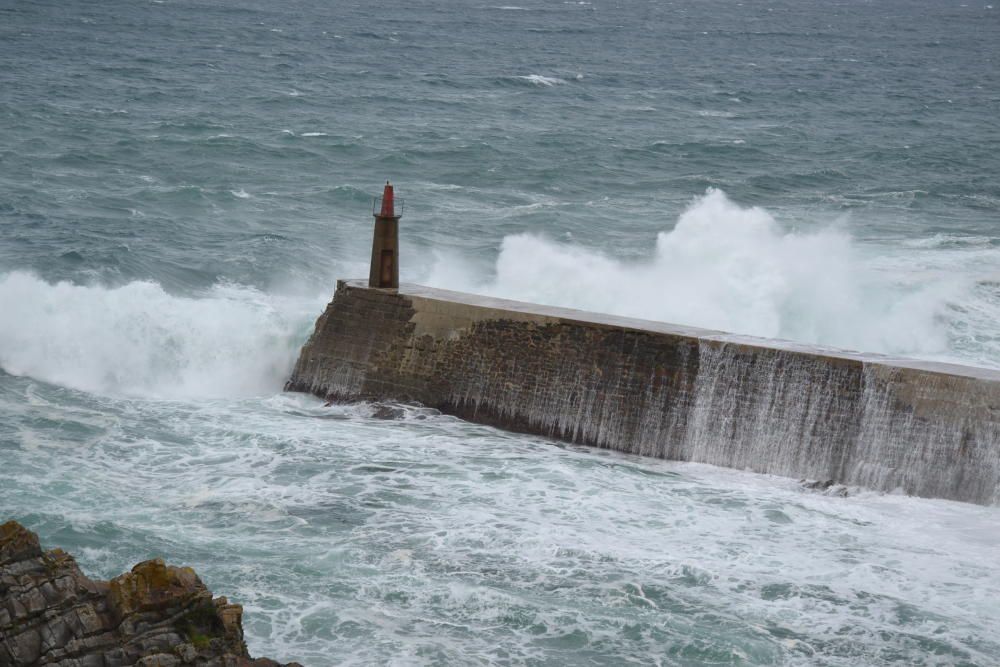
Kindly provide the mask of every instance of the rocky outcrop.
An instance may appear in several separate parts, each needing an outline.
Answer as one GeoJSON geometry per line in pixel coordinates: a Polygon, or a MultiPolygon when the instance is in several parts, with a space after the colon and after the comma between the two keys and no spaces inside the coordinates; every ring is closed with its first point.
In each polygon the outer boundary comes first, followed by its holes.
{"type": "Polygon", "coordinates": [[[191,568],[170,566],[159,559],[145,561],[108,582],[91,580],[83,574],[72,556],[58,549],[43,552],[37,535],[13,520],[0,525],[0,666],[57,665],[61,667],[114,667],[133,664],[144,667],[179,667],[184,664],[224,667],[276,667],[279,662],[250,658],[243,638],[241,606],[213,596],[191,568]]]}

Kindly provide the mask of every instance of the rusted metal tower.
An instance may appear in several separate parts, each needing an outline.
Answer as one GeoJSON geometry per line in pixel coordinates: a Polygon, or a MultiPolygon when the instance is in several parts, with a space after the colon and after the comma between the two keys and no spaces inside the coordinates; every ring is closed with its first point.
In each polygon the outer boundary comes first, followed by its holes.
{"type": "Polygon", "coordinates": [[[387,181],[381,198],[376,198],[373,205],[373,213],[375,220],[369,281],[369,287],[397,289],[399,285],[399,261],[398,224],[402,211],[402,201],[400,201],[398,211],[394,199],[393,186],[387,181]]]}

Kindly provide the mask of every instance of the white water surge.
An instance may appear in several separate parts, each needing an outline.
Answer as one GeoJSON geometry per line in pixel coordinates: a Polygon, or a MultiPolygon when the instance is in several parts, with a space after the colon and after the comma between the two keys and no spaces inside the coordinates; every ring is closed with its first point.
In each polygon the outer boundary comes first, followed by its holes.
{"type": "Polygon", "coordinates": [[[946,251],[935,247],[922,254],[909,247],[904,257],[895,250],[854,243],[848,233],[836,227],[807,232],[787,231],[765,209],[739,207],[716,189],[693,202],[670,231],[659,232],[648,257],[627,261],[606,252],[552,240],[530,232],[505,237],[491,278],[485,280],[450,257],[442,257],[426,279],[431,286],[469,291],[525,301],[655,320],[770,338],[780,338],[856,350],[1000,366],[1000,342],[995,337],[993,324],[1000,316],[1000,297],[995,287],[1000,271],[1000,249],[975,245],[946,251]]]}
{"type": "Polygon", "coordinates": [[[383,664],[579,664],[990,665],[1000,653],[1000,572],[996,567],[996,508],[864,493],[846,499],[804,491],[790,480],[555,445],[542,439],[510,434],[407,407],[396,420],[373,419],[372,405],[325,408],[319,399],[291,394],[263,400],[178,402],[89,400],[24,379],[6,383],[0,405],[11,418],[0,427],[0,504],[41,533],[44,542],[74,551],[89,573],[108,577],[152,555],[194,566],[214,590],[244,603],[251,651],[315,666],[383,664]]]}
{"type": "Polygon", "coordinates": [[[133,282],[121,287],[84,286],[63,282],[53,285],[23,271],[0,275],[0,367],[13,375],[24,375],[76,389],[106,394],[158,397],[228,397],[269,394],[280,389],[295,358],[304,331],[322,307],[323,300],[272,296],[254,289],[233,285],[216,286],[200,299],[170,295],[154,282],[133,282]]]}

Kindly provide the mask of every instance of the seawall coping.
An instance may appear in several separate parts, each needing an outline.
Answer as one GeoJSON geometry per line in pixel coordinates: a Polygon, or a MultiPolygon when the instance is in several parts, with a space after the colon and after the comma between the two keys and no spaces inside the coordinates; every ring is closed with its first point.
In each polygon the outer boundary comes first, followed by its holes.
{"type": "Polygon", "coordinates": [[[456,303],[497,312],[496,319],[505,319],[505,314],[516,313],[520,318],[537,317],[541,321],[558,320],[573,324],[583,324],[630,331],[671,335],[676,337],[744,346],[758,350],[771,350],[804,354],[872,365],[962,377],[1000,383],[1000,370],[952,363],[854,351],[781,339],[764,338],[688,326],[525,302],[410,284],[401,283],[398,290],[386,290],[368,287],[365,280],[343,280],[337,282],[354,289],[391,295],[396,294],[445,304],[456,303]]]}

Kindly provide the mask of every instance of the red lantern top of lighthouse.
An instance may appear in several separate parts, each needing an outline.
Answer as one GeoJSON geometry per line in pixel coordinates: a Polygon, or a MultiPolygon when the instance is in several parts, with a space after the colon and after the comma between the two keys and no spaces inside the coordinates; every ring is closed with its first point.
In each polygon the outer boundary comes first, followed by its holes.
{"type": "Polygon", "coordinates": [[[373,215],[377,218],[397,219],[402,216],[403,204],[403,200],[394,198],[394,192],[393,187],[387,180],[382,196],[374,199],[373,206],[373,215]]]}

